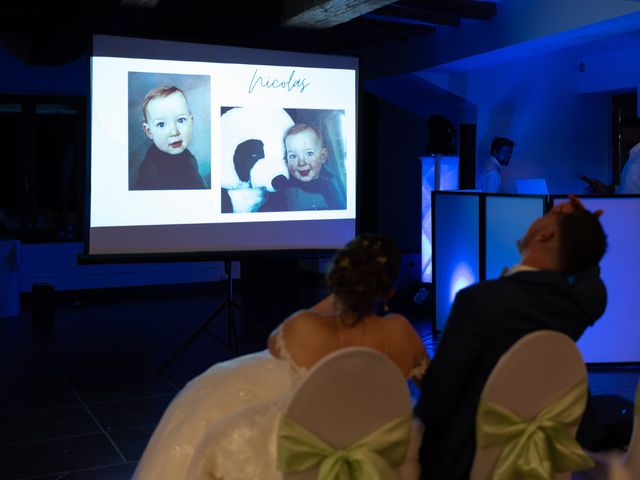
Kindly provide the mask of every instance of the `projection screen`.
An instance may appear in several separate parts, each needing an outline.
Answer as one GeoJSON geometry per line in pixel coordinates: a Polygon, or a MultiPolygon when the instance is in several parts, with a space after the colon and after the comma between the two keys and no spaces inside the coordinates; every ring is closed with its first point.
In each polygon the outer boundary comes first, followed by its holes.
{"type": "Polygon", "coordinates": [[[358,63],[356,58],[95,35],[91,60],[91,92],[88,229],[85,253],[88,257],[103,255],[213,253],[282,250],[323,250],[341,247],[356,234],[356,164],[358,63]]]}

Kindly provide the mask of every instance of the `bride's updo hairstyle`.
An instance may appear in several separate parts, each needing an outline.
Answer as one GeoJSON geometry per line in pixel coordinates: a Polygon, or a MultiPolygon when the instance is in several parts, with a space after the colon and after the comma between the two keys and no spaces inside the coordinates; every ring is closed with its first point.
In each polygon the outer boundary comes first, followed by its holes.
{"type": "Polygon", "coordinates": [[[355,325],[363,318],[372,313],[377,303],[385,299],[392,291],[395,281],[400,269],[401,258],[400,253],[392,239],[380,235],[364,234],[354,239],[337,253],[330,268],[327,273],[327,284],[334,298],[341,322],[346,325],[355,325]]]}

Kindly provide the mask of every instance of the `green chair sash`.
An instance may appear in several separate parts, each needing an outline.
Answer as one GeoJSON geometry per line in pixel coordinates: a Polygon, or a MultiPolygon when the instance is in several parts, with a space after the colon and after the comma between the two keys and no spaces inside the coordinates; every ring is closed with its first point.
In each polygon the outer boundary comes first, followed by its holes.
{"type": "Polygon", "coordinates": [[[300,425],[283,415],[278,428],[277,465],[280,472],[301,472],[319,464],[318,480],[396,480],[397,476],[391,467],[400,466],[405,459],[409,442],[411,415],[391,421],[345,449],[335,449],[300,425]]]}
{"type": "Polygon", "coordinates": [[[586,454],[568,430],[578,425],[586,404],[587,378],[581,380],[531,420],[524,419],[504,407],[481,399],[478,411],[476,431],[478,448],[487,448],[499,445],[504,445],[494,471],[493,480],[507,480],[521,478],[532,480],[550,480],[555,472],[569,472],[587,469],[594,466],[593,462],[586,454]]]}

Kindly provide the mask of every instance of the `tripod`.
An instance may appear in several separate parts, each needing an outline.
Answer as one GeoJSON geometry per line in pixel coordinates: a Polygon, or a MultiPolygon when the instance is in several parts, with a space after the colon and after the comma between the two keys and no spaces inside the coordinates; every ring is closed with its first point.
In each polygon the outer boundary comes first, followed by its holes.
{"type": "Polygon", "coordinates": [[[193,333],[174,353],[160,368],[159,372],[164,372],[169,366],[197,337],[203,333],[207,333],[230,350],[237,355],[239,348],[239,341],[237,329],[234,317],[234,308],[241,312],[241,307],[239,303],[233,299],[233,288],[231,272],[231,260],[224,260],[224,268],[226,276],[225,300],[193,333]],[[227,339],[222,339],[208,329],[209,325],[226,309],[227,311],[227,339]]]}

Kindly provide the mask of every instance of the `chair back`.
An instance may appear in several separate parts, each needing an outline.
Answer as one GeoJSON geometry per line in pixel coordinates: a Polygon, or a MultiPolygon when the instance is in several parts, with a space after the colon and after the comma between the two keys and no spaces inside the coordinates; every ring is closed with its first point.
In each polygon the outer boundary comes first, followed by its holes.
{"type": "MultiPolygon", "coordinates": [[[[394,420],[411,416],[412,405],[408,387],[406,381],[398,367],[384,355],[372,349],[363,347],[349,347],[332,353],[317,363],[311,370],[301,384],[297,387],[283,416],[299,425],[335,449],[347,448],[376,430],[394,420]]],[[[304,471],[285,473],[284,478],[288,480],[307,480],[318,478],[319,464],[304,471]]],[[[278,433],[278,449],[282,446],[282,427],[278,433]]]]}
{"type": "MultiPolygon", "coordinates": [[[[537,331],[523,337],[517,342],[501,357],[488,378],[483,390],[480,402],[490,402],[506,409],[523,419],[530,420],[535,418],[538,414],[582,380],[586,381],[587,373],[583,359],[573,340],[564,334],[552,331],[537,331]]],[[[471,480],[483,480],[492,478],[500,456],[504,447],[504,443],[487,448],[477,448],[471,474],[471,480]]],[[[569,479],[571,474],[555,474],[555,479],[569,479]]],[[[570,435],[574,437],[578,426],[570,429],[570,435]]],[[[587,393],[585,388],[583,398],[583,411],[587,393]]]]}
{"type": "Polygon", "coordinates": [[[636,390],[634,409],[634,422],[631,440],[629,446],[626,456],[626,464],[633,480],[640,480],[640,380],[636,390]]]}

